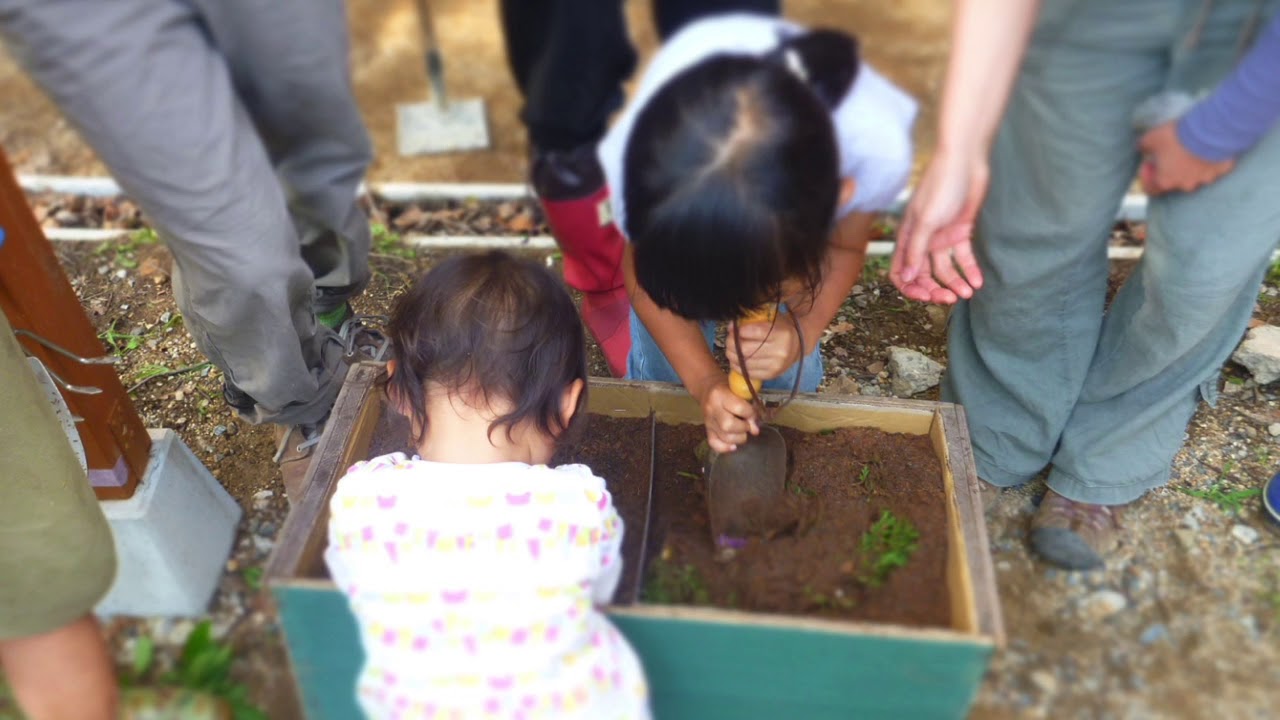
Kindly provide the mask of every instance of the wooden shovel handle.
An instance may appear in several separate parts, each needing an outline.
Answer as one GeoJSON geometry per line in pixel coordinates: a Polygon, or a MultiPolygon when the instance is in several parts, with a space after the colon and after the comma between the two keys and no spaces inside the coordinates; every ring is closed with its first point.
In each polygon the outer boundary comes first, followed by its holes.
{"type": "MultiPolygon", "coordinates": [[[[749,385],[741,373],[731,370],[729,377],[729,387],[734,394],[743,400],[750,401],[761,391],[762,381],[753,378],[749,385]]],[[[771,304],[753,310],[737,320],[739,326],[746,324],[765,322],[771,323],[775,321],[778,309],[776,304],[771,304]]]]}

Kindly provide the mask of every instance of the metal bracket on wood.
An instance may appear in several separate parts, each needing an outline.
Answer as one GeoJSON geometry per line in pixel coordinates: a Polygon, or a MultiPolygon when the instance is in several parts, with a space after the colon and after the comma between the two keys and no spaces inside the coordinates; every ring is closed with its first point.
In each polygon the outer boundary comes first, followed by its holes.
{"type": "Polygon", "coordinates": [[[114,356],[104,356],[89,358],[78,355],[51,341],[33,332],[23,329],[14,329],[13,332],[15,336],[28,338],[46,348],[78,363],[89,365],[115,365],[120,358],[114,356]]]}

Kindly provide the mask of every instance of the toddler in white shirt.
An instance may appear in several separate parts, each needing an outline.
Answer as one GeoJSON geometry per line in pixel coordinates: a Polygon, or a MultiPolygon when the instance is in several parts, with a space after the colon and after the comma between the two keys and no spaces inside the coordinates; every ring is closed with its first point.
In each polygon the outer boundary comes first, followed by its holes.
{"type": "Polygon", "coordinates": [[[610,601],[620,577],[623,525],[604,482],[583,465],[548,467],[557,441],[584,410],[586,367],[583,329],[571,299],[557,279],[539,265],[495,252],[450,258],[433,269],[399,300],[388,329],[394,349],[386,390],[389,401],[411,419],[417,455],[394,453],[356,464],[340,481],[330,504],[329,544],[324,557],[336,585],[349,597],[367,657],[356,688],[362,708],[371,718],[648,718],[647,690],[642,668],[632,648],[598,608],[610,601]]]}

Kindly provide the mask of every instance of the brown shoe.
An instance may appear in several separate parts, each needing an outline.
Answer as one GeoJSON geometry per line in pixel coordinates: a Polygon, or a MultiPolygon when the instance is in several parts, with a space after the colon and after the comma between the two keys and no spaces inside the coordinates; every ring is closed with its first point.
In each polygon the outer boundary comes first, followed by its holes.
{"type": "Polygon", "coordinates": [[[1067,569],[1084,570],[1100,568],[1105,564],[1103,557],[1117,547],[1121,529],[1120,516],[1122,506],[1105,506],[1072,501],[1051,490],[1047,490],[1031,523],[1031,543],[1035,550],[1048,562],[1067,569]]]}
{"type": "Polygon", "coordinates": [[[303,494],[306,476],[312,458],[314,446],[320,441],[324,426],[322,422],[318,425],[277,425],[275,433],[277,451],[274,459],[280,466],[286,497],[290,503],[296,502],[303,494]]]}

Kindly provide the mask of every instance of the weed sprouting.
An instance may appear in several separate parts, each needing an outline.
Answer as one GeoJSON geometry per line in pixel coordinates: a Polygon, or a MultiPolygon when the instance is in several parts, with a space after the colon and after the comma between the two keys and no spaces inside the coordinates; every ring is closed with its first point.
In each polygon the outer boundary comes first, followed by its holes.
{"type": "Polygon", "coordinates": [[[863,570],[859,577],[860,581],[872,588],[881,586],[893,571],[906,566],[918,548],[919,532],[910,521],[898,517],[886,509],[877,521],[862,536],[860,546],[862,556],[860,566],[863,570]]]}
{"type": "Polygon", "coordinates": [[[1220,510],[1234,515],[1239,514],[1247,500],[1260,496],[1262,492],[1260,488],[1253,488],[1231,491],[1225,490],[1220,482],[1203,489],[1179,488],[1179,491],[1189,496],[1213,502],[1220,510]]]}
{"type": "Polygon", "coordinates": [[[703,578],[692,564],[676,564],[663,557],[652,564],[649,573],[649,578],[642,591],[642,599],[647,602],[661,604],[684,604],[705,605],[710,603],[710,595],[703,578]]]}
{"type": "Polygon", "coordinates": [[[404,244],[400,235],[381,223],[375,223],[371,225],[372,245],[375,253],[406,259],[416,258],[416,251],[411,247],[404,244]]]}

